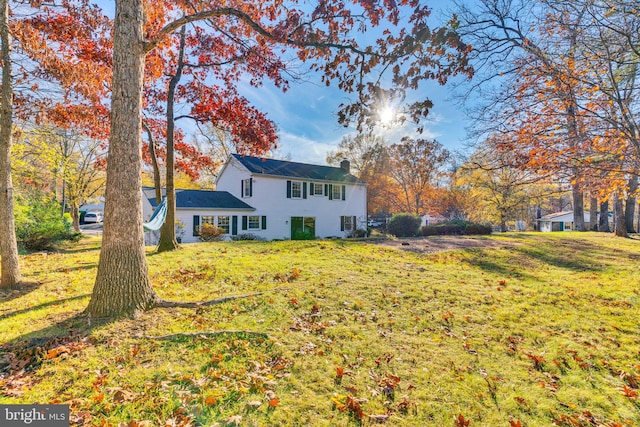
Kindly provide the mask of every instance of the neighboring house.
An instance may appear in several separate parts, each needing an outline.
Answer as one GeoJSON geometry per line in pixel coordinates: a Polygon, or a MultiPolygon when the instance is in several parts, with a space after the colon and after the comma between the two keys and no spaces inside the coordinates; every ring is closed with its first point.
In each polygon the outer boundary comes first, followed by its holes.
{"type": "Polygon", "coordinates": [[[426,215],[422,215],[421,220],[421,226],[427,226],[436,224],[442,222],[446,220],[444,217],[436,215],[424,214],[426,215]]]}
{"type": "MultiPolygon", "coordinates": [[[[186,226],[182,242],[197,242],[197,226],[206,222],[225,228],[228,236],[250,233],[265,240],[282,239],[299,239],[315,237],[344,237],[357,229],[366,229],[366,184],[350,174],[348,161],[343,161],[340,168],[253,157],[234,154],[229,157],[216,181],[217,191],[193,190],[176,190],[176,218],[186,226]]],[[[149,218],[156,204],[153,189],[146,189],[143,211],[145,219],[149,218]]]]}
{"type": "MultiPolygon", "coordinates": [[[[554,213],[543,216],[537,220],[539,223],[539,230],[543,232],[562,231],[571,231],[574,229],[573,222],[573,211],[562,212],[554,213]]],[[[586,211],[584,213],[584,220],[586,225],[588,226],[590,219],[590,212],[586,211]]]]}

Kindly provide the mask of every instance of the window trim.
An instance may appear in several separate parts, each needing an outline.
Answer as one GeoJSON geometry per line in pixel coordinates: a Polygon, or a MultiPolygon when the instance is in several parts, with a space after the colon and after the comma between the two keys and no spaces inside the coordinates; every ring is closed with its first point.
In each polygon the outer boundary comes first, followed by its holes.
{"type": "Polygon", "coordinates": [[[294,199],[302,199],[303,197],[303,182],[301,181],[291,181],[291,198],[294,199]],[[296,195],[296,192],[298,192],[298,195],[296,195]]]}
{"type": "Polygon", "coordinates": [[[342,190],[340,185],[333,185],[331,189],[332,193],[331,198],[333,200],[342,200],[342,190]]]}
{"type": "Polygon", "coordinates": [[[250,230],[257,230],[261,229],[261,217],[258,215],[248,215],[247,218],[247,229],[250,230]],[[254,222],[252,227],[252,218],[254,222]]]}
{"type": "Polygon", "coordinates": [[[231,216],[229,215],[219,215],[221,216],[217,216],[216,225],[217,227],[225,230],[225,234],[230,234],[231,232],[231,216]],[[225,225],[220,223],[220,220],[224,218],[226,218],[227,223],[225,227],[225,225]]]}
{"type": "Polygon", "coordinates": [[[247,178],[241,181],[241,194],[242,198],[248,198],[252,197],[253,182],[253,178],[247,178]]]}
{"type": "Polygon", "coordinates": [[[340,217],[340,219],[341,231],[352,232],[356,230],[357,228],[357,217],[352,215],[344,215],[340,217]]]}

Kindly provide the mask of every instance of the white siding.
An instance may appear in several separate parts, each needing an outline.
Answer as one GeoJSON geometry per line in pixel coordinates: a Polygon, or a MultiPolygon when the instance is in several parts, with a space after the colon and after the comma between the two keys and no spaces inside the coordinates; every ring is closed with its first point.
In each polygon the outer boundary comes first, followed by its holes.
{"type": "MultiPolygon", "coordinates": [[[[198,242],[197,236],[193,236],[193,216],[238,216],[237,234],[250,233],[267,240],[291,238],[291,217],[307,217],[315,218],[315,235],[322,238],[329,237],[346,237],[347,231],[341,231],[341,216],[356,217],[357,228],[366,229],[366,185],[347,184],[331,181],[318,181],[260,175],[253,175],[236,159],[231,157],[216,180],[216,191],[226,191],[256,209],[252,211],[209,209],[177,209],[176,218],[185,224],[185,232],[182,238],[183,243],[198,242]],[[306,183],[306,198],[287,198],[287,181],[296,181],[306,183]],[[266,217],[266,229],[242,229],[242,216],[259,216],[262,224],[262,216],[266,217]],[[325,191],[325,185],[345,186],[345,199],[330,200],[325,191]],[[252,196],[242,197],[243,180],[252,178],[252,196]],[[311,183],[322,184],[323,195],[311,195],[311,183]]],[[[147,199],[143,198],[143,214],[146,221],[151,215],[153,210],[147,199]]],[[[152,232],[146,234],[148,244],[155,244],[152,232]]]]}
{"type": "Polygon", "coordinates": [[[256,209],[251,215],[267,216],[267,229],[254,234],[270,239],[291,239],[291,217],[315,217],[316,237],[345,237],[347,232],[341,231],[340,216],[356,216],[358,228],[366,229],[366,185],[343,184],[338,182],[305,180],[293,178],[253,175],[235,158],[231,158],[221,173],[217,181],[217,190],[228,192],[256,209]],[[287,181],[296,181],[306,183],[306,198],[287,198],[287,181]],[[330,200],[324,192],[324,184],[345,185],[345,200],[330,200]],[[242,181],[253,177],[252,192],[252,197],[241,197],[242,181]],[[310,183],[322,183],[323,195],[310,195],[310,183]]]}
{"type": "Polygon", "coordinates": [[[230,216],[229,233],[226,238],[230,238],[232,231],[232,217],[235,216],[238,218],[237,229],[238,234],[242,233],[241,228],[241,215],[253,215],[253,212],[232,210],[210,209],[177,209],[176,214],[177,220],[182,221],[185,225],[185,231],[181,241],[184,243],[191,243],[199,241],[198,236],[194,236],[194,216],[202,217],[203,216],[212,216],[216,217],[221,216],[230,216]]]}

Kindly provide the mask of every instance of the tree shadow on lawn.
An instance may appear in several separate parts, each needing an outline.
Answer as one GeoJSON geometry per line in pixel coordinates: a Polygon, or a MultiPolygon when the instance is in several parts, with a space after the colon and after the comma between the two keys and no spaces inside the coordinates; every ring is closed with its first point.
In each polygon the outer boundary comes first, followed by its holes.
{"type": "Polygon", "coordinates": [[[90,297],[92,294],[84,294],[76,296],[62,299],[58,299],[44,303],[34,306],[10,312],[0,315],[0,320],[3,320],[13,316],[15,316],[44,308],[53,306],[67,302],[78,300],[90,297]]]}
{"type": "Polygon", "coordinates": [[[575,271],[590,271],[594,272],[601,271],[610,266],[618,263],[625,257],[632,259],[639,255],[617,248],[615,253],[611,250],[585,240],[572,240],[568,241],[557,240],[551,248],[547,247],[540,247],[531,245],[515,247],[513,250],[538,261],[545,264],[564,269],[575,271]]]}
{"type": "Polygon", "coordinates": [[[520,278],[535,279],[535,276],[529,275],[522,272],[519,265],[511,266],[505,266],[491,260],[486,257],[478,257],[471,259],[464,259],[463,262],[473,267],[476,267],[485,272],[503,276],[507,276],[517,274],[520,278]]]}
{"type": "Polygon", "coordinates": [[[511,275],[516,274],[524,278],[537,279],[535,273],[536,269],[535,262],[573,271],[588,271],[597,272],[616,264],[626,257],[630,259],[640,259],[640,255],[632,252],[619,249],[614,252],[589,241],[572,239],[567,241],[559,240],[553,243],[553,247],[532,244],[514,245],[508,249],[514,257],[509,262],[493,260],[481,252],[475,254],[473,250],[466,253],[474,254],[473,258],[464,260],[464,262],[472,266],[477,267],[486,272],[501,275],[511,275]],[[525,265],[530,270],[531,274],[523,273],[525,265]]]}
{"type": "Polygon", "coordinates": [[[19,283],[17,287],[12,289],[8,289],[0,291],[0,304],[3,303],[8,302],[14,299],[19,298],[32,292],[36,290],[43,285],[43,282],[26,281],[24,280],[19,283]]]}
{"type": "Polygon", "coordinates": [[[63,248],[56,251],[53,251],[52,254],[75,254],[91,252],[97,252],[101,251],[99,246],[98,247],[94,247],[72,248],[63,248]]]}
{"type": "Polygon", "coordinates": [[[86,270],[97,269],[98,264],[94,262],[89,263],[89,262],[82,265],[78,265],[70,267],[61,267],[52,271],[50,270],[43,270],[35,271],[29,275],[40,275],[59,272],[63,272],[67,273],[75,271],[86,270]]]}
{"type": "MultiPolygon", "coordinates": [[[[15,375],[22,376],[36,370],[47,359],[51,359],[63,354],[69,354],[87,347],[91,342],[91,334],[94,329],[113,322],[109,319],[89,322],[83,310],[64,319],[59,322],[39,330],[27,333],[5,343],[0,348],[0,378],[15,375]]],[[[65,301],[87,297],[83,295],[66,299],[65,301]]]]}

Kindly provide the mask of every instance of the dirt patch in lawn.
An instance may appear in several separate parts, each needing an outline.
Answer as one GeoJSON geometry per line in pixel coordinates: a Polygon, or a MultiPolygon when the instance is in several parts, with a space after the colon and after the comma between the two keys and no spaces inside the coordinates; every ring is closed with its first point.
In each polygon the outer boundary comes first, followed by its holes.
{"type": "Polygon", "coordinates": [[[393,239],[373,240],[369,241],[370,243],[392,248],[420,253],[431,253],[472,248],[505,247],[516,246],[516,242],[492,240],[480,237],[444,236],[440,237],[432,237],[393,239]]]}

